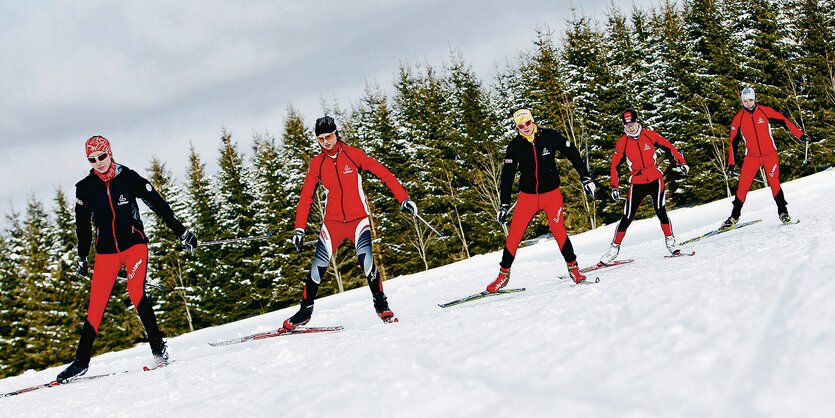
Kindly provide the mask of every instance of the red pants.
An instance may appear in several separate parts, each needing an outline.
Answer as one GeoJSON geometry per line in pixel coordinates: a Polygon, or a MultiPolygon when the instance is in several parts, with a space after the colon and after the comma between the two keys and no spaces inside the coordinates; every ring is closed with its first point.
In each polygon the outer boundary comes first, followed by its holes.
{"type": "Polygon", "coordinates": [[[531,220],[540,210],[545,212],[548,219],[549,227],[566,261],[571,262],[577,259],[564,226],[563,207],[563,200],[560,187],[552,191],[540,194],[529,194],[520,192],[512,218],[501,266],[509,269],[524,234],[531,220]]]}
{"type": "Polygon", "coordinates": [[[127,287],[131,301],[136,309],[145,294],[144,289],[148,256],[148,249],[146,244],[137,244],[124,251],[114,254],[96,254],[91,286],[87,318],[89,322],[94,328],[97,333],[117,276],[122,266],[126,266],[127,276],[127,287]]]}
{"type": "Polygon", "coordinates": [[[739,201],[743,203],[755,177],[760,167],[765,168],[767,182],[772,191],[772,195],[775,199],[780,190],[778,154],[776,152],[760,157],[745,156],[740,172],[740,177],[737,189],[736,196],[739,201]]]}

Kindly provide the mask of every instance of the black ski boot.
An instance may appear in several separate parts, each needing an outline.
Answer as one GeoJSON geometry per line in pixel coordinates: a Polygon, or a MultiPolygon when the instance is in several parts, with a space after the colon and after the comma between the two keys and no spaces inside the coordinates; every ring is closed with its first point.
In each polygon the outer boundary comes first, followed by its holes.
{"type": "Polygon", "coordinates": [[[299,326],[307,324],[311,318],[314,306],[313,302],[305,302],[303,299],[300,304],[299,311],[289,318],[283,322],[283,328],[288,331],[291,331],[295,329],[299,326]]]}
{"type": "Polygon", "coordinates": [[[388,304],[387,299],[384,293],[378,293],[373,296],[375,310],[382,321],[388,323],[394,322],[398,322],[398,320],[390,309],[388,304]]]}
{"type": "Polygon", "coordinates": [[[738,218],[734,217],[735,216],[730,216],[730,217],[726,219],[719,229],[722,230],[729,230],[734,228],[738,222],[738,218]]]}
{"type": "Polygon", "coordinates": [[[56,379],[59,382],[63,384],[68,383],[77,378],[83,376],[87,372],[89,367],[89,363],[85,364],[78,361],[79,360],[74,360],[66,369],[59,373],[56,379]]]}
{"type": "Polygon", "coordinates": [[[167,345],[165,341],[161,338],[154,339],[148,339],[151,347],[152,354],[154,358],[156,367],[163,367],[168,365],[169,356],[167,352],[167,345]]]}

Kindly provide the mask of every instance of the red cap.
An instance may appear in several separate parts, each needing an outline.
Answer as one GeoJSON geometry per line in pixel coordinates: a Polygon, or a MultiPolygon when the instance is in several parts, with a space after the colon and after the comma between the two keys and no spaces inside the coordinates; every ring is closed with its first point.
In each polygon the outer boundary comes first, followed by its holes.
{"type": "Polygon", "coordinates": [[[89,138],[85,143],[85,148],[87,157],[94,152],[98,151],[102,151],[112,156],[112,152],[110,144],[108,140],[102,136],[96,136],[89,138]]]}

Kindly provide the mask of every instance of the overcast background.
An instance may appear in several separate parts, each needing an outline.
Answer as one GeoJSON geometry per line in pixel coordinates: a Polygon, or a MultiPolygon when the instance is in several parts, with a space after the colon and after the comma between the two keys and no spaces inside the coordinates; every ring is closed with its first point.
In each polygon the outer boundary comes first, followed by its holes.
{"type": "MultiPolygon", "coordinates": [[[[159,156],[182,182],[191,142],[214,173],[221,128],[226,127],[248,155],[252,132],[267,132],[279,137],[288,104],[296,106],[310,125],[321,113],[321,99],[335,99],[344,107],[359,98],[366,82],[378,82],[388,93],[400,62],[441,64],[456,47],[484,82],[491,83],[495,68],[532,46],[536,29],[546,26],[561,34],[573,8],[604,23],[611,0],[563,1],[456,1],[444,0],[396,1],[144,1],[140,2],[56,1],[24,2],[0,0],[0,148],[3,158],[0,168],[0,214],[23,209],[29,196],[35,196],[51,207],[56,187],[72,195],[74,185],[90,168],[84,157],[83,142],[98,133],[110,139],[116,159],[143,174],[152,156],[159,156]]],[[[613,2],[619,9],[647,8],[659,2],[652,0],[613,2]]],[[[3,215],[0,226],[7,225],[3,215]]]]}

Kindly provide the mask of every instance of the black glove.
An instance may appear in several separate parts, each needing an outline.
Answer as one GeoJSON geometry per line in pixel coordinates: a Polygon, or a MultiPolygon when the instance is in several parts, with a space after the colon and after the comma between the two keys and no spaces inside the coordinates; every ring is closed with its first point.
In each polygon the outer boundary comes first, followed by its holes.
{"type": "Polygon", "coordinates": [[[729,165],[726,170],[728,177],[733,177],[734,175],[734,171],[735,165],[729,165]]]}
{"type": "Polygon", "coordinates": [[[410,213],[413,216],[417,216],[418,210],[416,205],[412,200],[408,199],[406,199],[401,203],[400,210],[406,212],[410,213]]]}
{"type": "Polygon", "coordinates": [[[194,250],[198,245],[198,239],[194,234],[187,230],[180,238],[180,240],[185,249],[192,253],[194,252],[194,250]]]}
{"type": "Polygon", "coordinates": [[[509,211],[510,205],[508,204],[502,204],[499,209],[497,215],[497,220],[500,224],[504,224],[508,223],[506,221],[507,215],[509,211]]]}
{"type": "Polygon", "coordinates": [[[811,143],[818,142],[806,133],[803,133],[799,139],[807,143],[811,143]]]}
{"type": "Polygon", "coordinates": [[[616,201],[620,201],[621,199],[619,189],[618,187],[614,187],[611,191],[611,195],[612,199],[616,201]]]}
{"type": "Polygon", "coordinates": [[[76,267],[76,272],[78,275],[87,277],[89,276],[88,261],[78,256],[75,257],[76,267]]]}
{"type": "Polygon", "coordinates": [[[678,168],[683,176],[687,177],[689,174],[689,167],[686,163],[678,166],[678,168]]]}
{"type": "Polygon", "coordinates": [[[590,177],[586,177],[582,179],[582,181],[584,190],[587,196],[593,199],[594,199],[594,192],[596,188],[596,186],[590,177]]]}
{"type": "Polygon", "coordinates": [[[295,229],[291,238],[297,252],[301,252],[304,240],[305,235],[305,231],[301,228],[295,229]]]}

